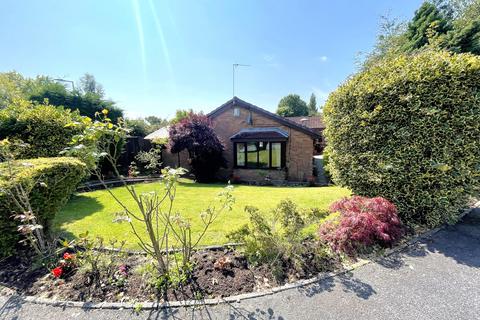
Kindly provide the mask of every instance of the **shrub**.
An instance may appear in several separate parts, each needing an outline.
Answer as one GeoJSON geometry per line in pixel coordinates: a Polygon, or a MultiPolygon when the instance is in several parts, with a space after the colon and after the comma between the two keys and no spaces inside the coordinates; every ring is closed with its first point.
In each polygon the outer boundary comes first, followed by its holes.
{"type": "Polygon", "coordinates": [[[5,164],[0,164],[0,256],[5,256],[13,253],[16,245],[20,239],[20,235],[16,228],[20,223],[12,217],[16,212],[16,207],[12,200],[7,193],[18,184],[25,186],[25,189],[30,190],[30,201],[39,221],[38,222],[44,229],[47,233],[51,228],[51,224],[55,215],[66,202],[74,191],[77,185],[85,175],[86,171],[86,166],[79,160],[72,158],[42,158],[27,160],[17,161],[19,165],[13,175],[13,179],[7,178],[11,176],[6,170],[5,164]]]}
{"type": "Polygon", "coordinates": [[[202,182],[209,182],[214,180],[217,172],[220,168],[226,166],[226,160],[223,156],[224,147],[211,126],[209,119],[205,115],[190,113],[187,117],[170,126],[169,132],[171,152],[176,153],[187,150],[189,154],[192,172],[195,176],[197,181],[202,182]]]}
{"type": "Polygon", "coordinates": [[[36,105],[24,100],[17,100],[4,109],[0,110],[0,139],[7,138],[21,140],[29,145],[25,148],[22,148],[18,158],[56,157],[68,144],[73,136],[78,132],[78,128],[66,127],[67,124],[80,119],[78,112],[72,112],[63,108],[45,104],[36,105]]]}
{"type": "Polygon", "coordinates": [[[250,214],[250,223],[227,235],[230,240],[242,243],[248,261],[254,265],[267,264],[271,267],[273,275],[280,280],[284,279],[288,272],[293,270],[297,275],[303,273],[312,273],[322,270],[329,264],[328,253],[325,248],[308,241],[302,231],[310,219],[323,216],[317,209],[307,213],[300,209],[290,200],[282,200],[271,214],[264,214],[254,207],[248,206],[244,210],[250,214]]]}
{"type": "Polygon", "coordinates": [[[354,76],[330,95],[324,110],[329,158],[329,169],[336,183],[348,187],[356,194],[364,196],[381,196],[395,203],[404,222],[408,224],[422,223],[433,227],[445,222],[452,223],[458,219],[458,212],[466,203],[467,197],[480,190],[480,57],[470,55],[428,51],[413,55],[390,58],[354,76]]]}
{"type": "Polygon", "coordinates": [[[336,218],[329,220],[322,224],[319,230],[319,234],[321,239],[329,244],[335,251],[344,252],[350,255],[354,255],[359,251],[374,245],[379,245],[384,247],[391,246],[403,233],[403,228],[397,214],[397,208],[390,202],[382,197],[369,198],[358,196],[354,196],[340,200],[334,203],[331,207],[331,211],[340,213],[336,218]]]}

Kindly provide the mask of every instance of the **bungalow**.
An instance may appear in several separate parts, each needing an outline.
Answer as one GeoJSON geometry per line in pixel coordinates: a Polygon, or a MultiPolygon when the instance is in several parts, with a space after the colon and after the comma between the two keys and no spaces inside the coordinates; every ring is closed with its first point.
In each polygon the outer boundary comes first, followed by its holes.
{"type": "MultiPolygon", "coordinates": [[[[266,180],[279,181],[305,182],[313,177],[313,156],[319,152],[319,147],[322,143],[322,131],[324,127],[320,117],[299,117],[285,118],[235,97],[207,114],[216,133],[225,146],[225,157],[227,161],[227,168],[220,170],[218,178],[252,182],[261,182],[266,180]]],[[[170,165],[171,160],[177,158],[172,155],[164,154],[165,165],[170,165]]],[[[178,158],[180,166],[187,166],[183,156],[178,158]]]]}

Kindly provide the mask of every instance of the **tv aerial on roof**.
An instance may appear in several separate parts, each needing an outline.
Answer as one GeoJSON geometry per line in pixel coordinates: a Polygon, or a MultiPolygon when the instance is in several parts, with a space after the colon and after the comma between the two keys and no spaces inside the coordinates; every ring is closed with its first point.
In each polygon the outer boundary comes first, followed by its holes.
{"type": "Polygon", "coordinates": [[[232,80],[233,78],[232,85],[232,89],[233,97],[235,97],[235,71],[237,67],[250,67],[251,65],[235,63],[232,66],[232,80]]]}

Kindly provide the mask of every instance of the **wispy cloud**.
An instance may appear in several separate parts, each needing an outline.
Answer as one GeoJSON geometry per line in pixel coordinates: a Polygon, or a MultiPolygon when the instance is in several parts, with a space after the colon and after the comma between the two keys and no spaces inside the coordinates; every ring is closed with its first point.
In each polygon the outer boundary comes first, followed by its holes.
{"type": "Polygon", "coordinates": [[[262,59],[265,61],[267,66],[271,67],[276,68],[280,67],[280,63],[277,60],[276,56],[272,54],[266,54],[266,53],[262,55],[262,59]]]}
{"type": "Polygon", "coordinates": [[[316,59],[321,62],[326,62],[328,59],[328,57],[324,55],[322,56],[320,56],[316,59]]]}

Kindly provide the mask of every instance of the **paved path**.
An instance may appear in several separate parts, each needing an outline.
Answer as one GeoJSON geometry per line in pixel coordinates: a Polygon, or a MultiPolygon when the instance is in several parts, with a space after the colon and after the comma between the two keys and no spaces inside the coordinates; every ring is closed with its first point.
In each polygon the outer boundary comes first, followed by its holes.
{"type": "Polygon", "coordinates": [[[71,309],[19,303],[15,298],[0,298],[0,319],[47,319],[51,320],[70,319],[181,319],[413,319],[480,319],[480,208],[463,219],[461,223],[443,230],[418,244],[376,263],[371,263],[348,274],[325,280],[316,284],[299,289],[294,289],[268,296],[247,300],[237,303],[192,309],[174,309],[151,312],[145,311],[135,315],[131,310],[93,310],[71,309]]]}

